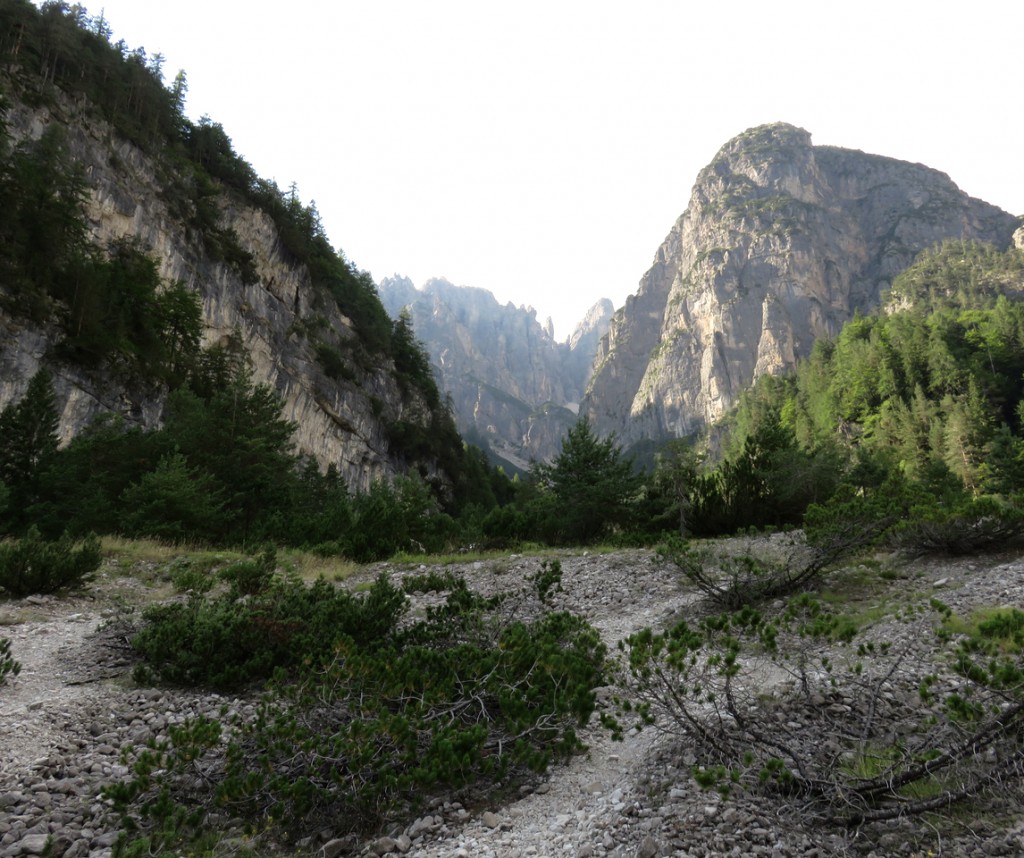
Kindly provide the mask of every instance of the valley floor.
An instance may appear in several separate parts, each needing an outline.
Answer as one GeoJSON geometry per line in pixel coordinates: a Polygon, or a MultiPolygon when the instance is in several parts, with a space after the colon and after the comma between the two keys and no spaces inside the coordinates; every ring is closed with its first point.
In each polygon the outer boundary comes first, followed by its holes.
{"type": "MultiPolygon", "coordinates": [[[[724,800],[693,782],[687,752],[653,729],[629,733],[618,743],[595,721],[583,735],[590,750],[523,788],[510,799],[439,800],[420,817],[404,821],[359,845],[325,830],[302,844],[304,852],[332,858],[354,849],[421,858],[543,856],[763,856],[1016,855],[1024,853],[1024,820],[1016,792],[993,796],[983,808],[959,808],[942,817],[898,821],[856,831],[819,827],[763,795],[743,794],[724,800]]],[[[253,704],[245,699],[136,686],[128,677],[131,655],[119,621],[125,607],[145,603],[147,588],[108,563],[88,592],[64,597],[34,597],[0,604],[0,636],[11,638],[12,652],[24,669],[0,689],[0,858],[47,854],[60,858],[109,855],[116,836],[97,789],[125,773],[119,749],[164,734],[169,725],[201,712],[235,711],[244,717],[253,704]]],[[[576,610],[594,623],[613,652],[618,641],[644,626],[662,628],[682,613],[699,609],[697,597],[675,568],[647,550],[610,553],[568,553],[562,556],[562,591],[554,594],[555,607],[576,610]]],[[[898,566],[898,574],[866,581],[863,569],[849,597],[879,610],[869,635],[925,648],[935,617],[897,609],[937,595],[957,613],[965,616],[976,606],[1024,606],[1024,557],[1016,555],[956,561],[920,561],[898,566]]],[[[499,592],[538,570],[539,559],[514,555],[451,567],[482,593],[499,592]]],[[[350,581],[354,586],[386,569],[395,577],[422,570],[379,563],[350,581]]],[[[252,844],[237,836],[223,845],[226,855],[252,844]]],[[[606,704],[613,692],[609,687],[598,694],[606,704]]]]}

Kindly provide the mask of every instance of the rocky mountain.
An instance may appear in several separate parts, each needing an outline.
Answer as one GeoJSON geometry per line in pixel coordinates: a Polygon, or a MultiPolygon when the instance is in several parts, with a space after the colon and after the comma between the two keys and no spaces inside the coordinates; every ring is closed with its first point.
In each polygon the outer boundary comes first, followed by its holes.
{"type": "Polygon", "coordinates": [[[417,338],[426,346],[440,385],[451,399],[458,428],[466,437],[484,443],[497,455],[519,469],[528,467],[530,460],[545,460],[556,453],[567,428],[576,420],[579,401],[583,394],[600,337],[605,333],[614,306],[605,299],[594,305],[566,342],[555,342],[551,323],[541,324],[534,309],[499,303],[488,290],[454,285],[443,279],[431,279],[418,290],[407,277],[385,278],[379,285],[380,298],[393,319],[407,309],[417,338]]]}
{"type": "MultiPolygon", "coordinates": [[[[231,345],[249,365],[253,381],[273,388],[284,402],[284,417],[297,423],[295,445],[325,467],[333,463],[353,491],[413,466],[436,473],[436,463],[402,449],[396,437],[435,436],[436,420],[448,419],[426,391],[399,372],[390,349],[391,324],[376,296],[374,284],[329,248],[313,210],[255,176],[217,124],[188,122],[141,53],[128,55],[56,8],[41,12],[26,4],[3,11],[13,37],[0,39],[1,151],[3,169],[50,145],[53,159],[81,184],[84,225],[92,245],[101,250],[126,240],[156,262],[163,284],[182,284],[201,300],[203,345],[231,345]]],[[[53,372],[60,415],[59,433],[65,443],[102,413],[118,414],[131,424],[151,428],[160,425],[168,388],[160,380],[141,378],[108,363],[87,367],[59,356],[67,302],[43,296],[44,313],[24,312],[24,297],[7,278],[0,280],[0,408],[21,397],[35,371],[45,364],[53,372]]],[[[68,218],[78,217],[69,199],[68,218]]]]}
{"type": "Polygon", "coordinates": [[[812,145],[809,132],[783,123],[752,128],[727,143],[698,177],[687,208],[669,232],[637,290],[617,312],[600,346],[582,409],[603,435],[614,431],[624,443],[690,435],[726,412],[741,391],[761,375],[782,373],[808,354],[816,338],[835,334],[855,313],[877,307],[892,278],[909,265],[920,251],[947,238],[975,239],[1006,248],[1018,219],[995,207],[965,195],[946,175],[925,166],[839,148],[812,145]]]}

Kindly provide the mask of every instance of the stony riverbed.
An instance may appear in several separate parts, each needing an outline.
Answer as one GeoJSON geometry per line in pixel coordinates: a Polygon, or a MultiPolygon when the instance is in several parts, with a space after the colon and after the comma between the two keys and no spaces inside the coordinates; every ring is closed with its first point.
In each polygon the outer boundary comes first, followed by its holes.
{"type": "MultiPolygon", "coordinates": [[[[311,834],[299,850],[332,858],[355,851],[426,858],[532,856],[705,856],[948,855],[979,856],[1024,854],[1024,821],[1015,792],[990,801],[984,810],[961,811],[949,825],[900,820],[860,831],[832,830],[794,816],[775,800],[749,794],[724,800],[694,784],[686,751],[653,729],[630,733],[619,743],[595,723],[583,736],[591,749],[502,801],[484,804],[438,798],[424,815],[398,823],[368,840],[345,838],[328,829],[311,834]]],[[[126,774],[121,749],[164,735],[169,726],[198,714],[232,712],[244,717],[254,708],[253,700],[138,686],[131,680],[130,608],[153,598],[147,587],[110,564],[84,593],[0,602],[0,637],[7,637],[23,671],[0,690],[0,858],[48,853],[56,858],[107,858],[118,834],[99,789],[126,774]]],[[[698,597],[675,568],[650,551],[634,550],[605,554],[579,552],[562,555],[562,591],[555,594],[555,606],[579,611],[596,626],[610,647],[642,626],[661,627],[687,611],[700,610],[698,597]]],[[[880,601],[922,601],[936,594],[960,614],[977,605],[1024,607],[1024,556],[1008,555],[965,560],[900,562],[899,574],[877,579],[880,601]]],[[[451,566],[483,593],[502,591],[538,569],[539,559],[514,555],[451,566]]],[[[928,616],[889,618],[882,614],[869,634],[926,647],[928,616]]],[[[368,568],[350,582],[356,584],[386,570],[397,576],[421,569],[383,565],[368,568]]],[[[253,845],[240,835],[224,842],[225,855],[253,845]]]]}

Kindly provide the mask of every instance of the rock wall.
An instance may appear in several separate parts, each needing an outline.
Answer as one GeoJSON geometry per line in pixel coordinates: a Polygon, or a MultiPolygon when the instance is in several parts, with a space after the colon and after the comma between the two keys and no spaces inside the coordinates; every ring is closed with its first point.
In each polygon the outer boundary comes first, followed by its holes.
{"type": "Polygon", "coordinates": [[[759,375],[783,372],[808,353],[817,337],[834,335],[856,312],[874,309],[894,276],[909,265],[920,251],[947,238],[975,239],[1006,247],[1017,219],[960,191],[946,175],[923,166],[839,148],[812,146],[810,133],[783,123],[753,128],[726,144],[698,177],[685,212],[673,226],[636,291],[617,312],[597,352],[593,376],[582,406],[601,434],[616,433],[625,442],[691,435],[724,413],[759,375]]]}
{"type": "MultiPolygon", "coordinates": [[[[84,167],[89,186],[87,213],[93,237],[100,247],[115,239],[134,236],[158,262],[164,281],[181,281],[199,294],[203,306],[205,346],[235,339],[249,356],[253,381],[273,387],[284,401],[284,416],[299,424],[294,439],[298,451],[316,458],[323,468],[334,462],[351,489],[367,488],[374,479],[389,477],[404,467],[388,450],[387,425],[395,420],[425,420],[425,406],[402,394],[389,361],[371,371],[353,365],[352,381],[337,382],[326,377],[315,360],[313,345],[303,336],[304,322],[317,315],[332,342],[343,343],[356,337],[352,324],[331,301],[315,294],[306,268],[293,262],[281,244],[272,218],[227,193],[220,194],[221,226],[235,229],[241,246],[254,256],[259,281],[247,286],[233,269],[206,256],[200,241],[176,218],[166,202],[159,176],[169,168],[120,138],[74,103],[58,101],[53,108],[31,108],[15,104],[6,117],[13,140],[39,137],[49,124],[63,125],[70,154],[84,167]]],[[[49,356],[59,334],[55,328],[36,328],[0,314],[0,408],[21,396],[34,372],[46,361],[53,372],[61,416],[59,433],[65,443],[101,413],[112,412],[148,429],[160,425],[167,390],[103,372],[88,372],[77,366],[52,362],[49,356]]]]}

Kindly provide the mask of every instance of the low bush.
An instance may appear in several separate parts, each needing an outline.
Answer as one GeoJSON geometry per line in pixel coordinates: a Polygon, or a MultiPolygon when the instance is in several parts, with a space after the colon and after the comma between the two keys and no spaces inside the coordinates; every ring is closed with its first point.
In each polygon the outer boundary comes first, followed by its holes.
{"type": "Polygon", "coordinates": [[[792,594],[808,587],[837,558],[806,543],[800,534],[794,534],[778,541],[761,540],[756,550],[752,538],[744,550],[735,551],[726,544],[709,547],[697,547],[677,537],[670,538],[660,549],[661,555],[676,564],[686,578],[708,597],[716,607],[732,610],[792,594]]]}
{"type": "Polygon", "coordinates": [[[920,506],[913,509],[910,517],[893,528],[887,538],[888,543],[899,550],[913,554],[937,553],[957,556],[1001,548],[1020,541],[1024,534],[1024,509],[1016,501],[1004,501],[988,497],[981,497],[950,506],[920,506]]]}
{"type": "Polygon", "coordinates": [[[15,676],[19,674],[21,667],[20,663],[13,658],[10,647],[10,640],[6,638],[0,638],[0,686],[5,684],[8,676],[15,676]]]}
{"type": "Polygon", "coordinates": [[[255,595],[266,590],[272,580],[277,567],[276,550],[272,547],[267,547],[259,556],[232,564],[223,569],[218,573],[218,577],[227,582],[236,593],[243,595],[255,595]]]}
{"type": "Polygon", "coordinates": [[[274,554],[270,550],[256,559],[231,566],[223,573],[232,583],[228,591],[215,596],[194,593],[187,601],[155,606],[144,612],[142,629],[133,638],[132,645],[145,661],[136,670],[136,680],[234,689],[269,677],[279,668],[290,670],[305,662],[321,664],[332,656],[335,641],[347,635],[362,645],[379,644],[392,633],[405,609],[405,596],[382,577],[360,598],[321,579],[308,587],[296,578],[273,574],[274,554]]]}
{"type": "Polygon", "coordinates": [[[691,771],[697,784],[728,794],[737,790],[780,792],[794,812],[846,827],[935,811],[1020,782],[1024,766],[1020,735],[1024,725],[1024,613],[1007,610],[952,646],[947,658],[917,660],[910,645],[898,649],[886,643],[857,642],[852,629],[814,600],[804,595],[792,600],[783,613],[770,619],[749,607],[692,625],[681,622],[662,634],[644,630],[622,641],[623,661],[619,682],[624,692],[618,717],[606,714],[602,720],[620,737],[624,718],[640,726],[654,724],[679,736],[697,759],[691,771]]]}
{"type": "Polygon", "coordinates": [[[0,591],[16,598],[34,594],[44,594],[84,585],[100,565],[102,558],[99,539],[93,534],[79,544],[66,537],[53,541],[43,539],[37,528],[31,527],[26,535],[18,541],[0,545],[0,591]]]}
{"type": "MultiPolygon", "coordinates": [[[[267,618],[272,606],[283,603],[275,617],[298,617],[300,604],[316,614],[301,627],[288,628],[289,652],[306,656],[288,675],[279,671],[253,722],[229,726],[203,718],[176,727],[168,742],[135,752],[131,778],[107,791],[124,817],[125,849],[186,850],[210,831],[209,811],[243,820],[252,828],[292,840],[328,825],[333,829],[371,830],[396,811],[407,813],[443,790],[468,788],[478,797],[583,748],[577,733],[595,711],[595,689],[604,683],[605,649],[597,632],[582,618],[563,612],[544,612],[527,622],[517,618],[522,612],[504,597],[483,598],[470,591],[464,579],[447,574],[416,575],[406,583],[410,591],[442,590],[447,598],[414,623],[400,622],[406,597],[381,577],[362,597],[335,594],[319,582],[306,590],[276,579],[264,594],[233,600],[204,600],[208,610],[267,618]]],[[[179,629],[178,641],[189,648],[189,628],[179,629]]],[[[162,651],[170,652],[174,637],[163,637],[162,651]]],[[[518,595],[533,600],[529,586],[518,595]]],[[[184,605],[182,618],[196,609],[184,605]]]]}

